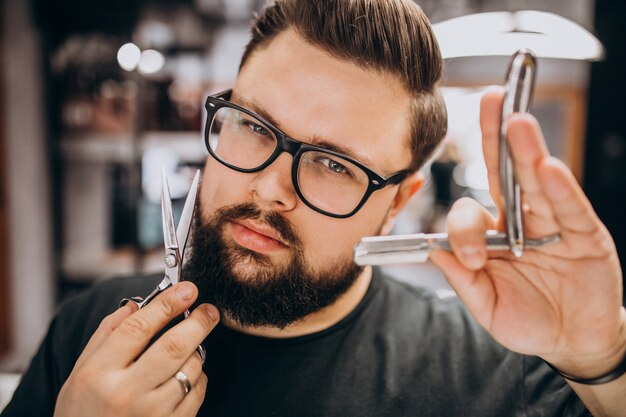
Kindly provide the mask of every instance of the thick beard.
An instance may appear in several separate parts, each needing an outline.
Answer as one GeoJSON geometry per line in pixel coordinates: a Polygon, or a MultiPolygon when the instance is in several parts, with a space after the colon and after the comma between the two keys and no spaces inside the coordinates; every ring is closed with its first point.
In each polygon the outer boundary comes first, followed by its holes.
{"type": "MultiPolygon", "coordinates": [[[[185,266],[184,278],[197,285],[199,292],[197,303],[210,303],[216,305],[222,314],[244,326],[268,326],[282,329],[333,303],[351,287],[363,270],[349,258],[321,269],[315,270],[306,265],[300,241],[288,220],[277,212],[261,212],[254,204],[241,204],[220,208],[209,221],[202,221],[200,214],[195,217],[191,254],[185,266]],[[224,227],[228,222],[238,219],[253,219],[265,223],[276,230],[288,244],[293,258],[278,266],[267,256],[227,242],[223,239],[224,227]]],[[[198,206],[197,213],[201,212],[198,206]]]]}

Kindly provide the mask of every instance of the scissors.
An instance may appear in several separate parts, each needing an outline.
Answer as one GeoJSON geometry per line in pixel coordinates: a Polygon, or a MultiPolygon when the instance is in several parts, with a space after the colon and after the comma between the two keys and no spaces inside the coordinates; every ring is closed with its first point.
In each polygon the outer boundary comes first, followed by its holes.
{"type": "MultiPolygon", "coordinates": [[[[507,141],[508,120],[510,115],[516,112],[528,112],[533,92],[536,75],[536,58],[530,50],[523,49],[516,52],[513,56],[507,73],[502,113],[499,143],[499,174],[504,208],[503,213],[505,224],[504,232],[493,230],[486,231],[487,250],[509,250],[517,257],[521,257],[525,249],[531,249],[560,241],[560,234],[555,234],[536,239],[525,239],[522,206],[521,189],[515,178],[514,168],[507,141]]],[[[369,237],[362,238],[354,250],[354,262],[359,265],[379,265],[418,262],[425,262],[433,249],[451,250],[447,233],[425,234],[416,234],[369,237]]]]}
{"type": "MultiPolygon", "coordinates": [[[[120,306],[126,305],[129,301],[135,303],[139,308],[143,308],[162,292],[181,281],[182,270],[185,248],[187,244],[192,221],[195,209],[195,204],[201,171],[197,171],[193,179],[191,187],[186,199],[177,229],[175,228],[171,197],[166,173],[164,168],[161,175],[162,185],[161,206],[165,253],[164,259],[165,271],[164,277],[154,290],[147,297],[133,297],[121,299],[120,306]]],[[[204,347],[199,344],[197,351],[204,364],[206,354],[204,347]]],[[[189,316],[190,312],[187,308],[184,312],[185,319],[189,316]]]]}

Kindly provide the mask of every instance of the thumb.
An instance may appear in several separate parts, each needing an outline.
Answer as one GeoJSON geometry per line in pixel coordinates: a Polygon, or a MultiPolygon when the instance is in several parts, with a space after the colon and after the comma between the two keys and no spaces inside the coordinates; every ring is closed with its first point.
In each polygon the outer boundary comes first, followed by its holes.
{"type": "Polygon", "coordinates": [[[488,275],[483,270],[473,271],[463,266],[453,253],[443,250],[435,250],[430,255],[430,260],[445,274],[448,281],[459,297],[465,304],[470,312],[480,324],[487,328],[491,318],[490,314],[493,310],[496,298],[495,290],[492,282],[488,275]]]}

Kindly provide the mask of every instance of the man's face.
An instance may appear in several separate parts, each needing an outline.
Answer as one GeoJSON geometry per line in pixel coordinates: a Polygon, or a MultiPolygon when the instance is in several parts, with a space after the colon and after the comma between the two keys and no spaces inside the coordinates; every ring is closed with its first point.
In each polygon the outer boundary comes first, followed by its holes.
{"type": "MultiPolygon", "coordinates": [[[[398,81],[387,75],[363,69],[352,63],[332,57],[322,50],[305,42],[294,32],[290,30],[280,34],[267,45],[256,50],[242,69],[234,86],[231,101],[273,120],[278,128],[296,140],[321,146],[327,144],[336,147],[385,177],[410,165],[411,157],[408,145],[409,129],[410,99],[398,81]]],[[[211,157],[207,160],[200,193],[200,222],[206,225],[211,223],[222,246],[236,257],[227,262],[231,278],[242,284],[260,288],[275,277],[295,268],[299,275],[307,275],[303,287],[323,287],[326,280],[340,281],[342,277],[349,276],[336,290],[343,293],[360,272],[352,263],[352,250],[362,236],[378,234],[393,205],[398,186],[390,186],[374,193],[360,211],[346,220],[329,217],[310,209],[298,198],[291,178],[292,156],[284,152],[268,167],[258,173],[241,173],[224,166],[211,157]]],[[[199,251],[210,250],[194,244],[194,253],[198,260],[204,256],[199,251]]],[[[254,320],[242,320],[248,325],[254,320]]],[[[273,324],[261,320],[257,323],[273,324]]],[[[211,280],[210,275],[201,279],[211,280]]]]}

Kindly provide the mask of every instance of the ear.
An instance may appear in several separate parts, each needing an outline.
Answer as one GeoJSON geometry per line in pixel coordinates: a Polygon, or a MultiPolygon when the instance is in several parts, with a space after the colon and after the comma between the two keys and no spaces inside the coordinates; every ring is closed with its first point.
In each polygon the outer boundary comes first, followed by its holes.
{"type": "Polygon", "coordinates": [[[396,217],[406,205],[412,196],[423,186],[425,179],[424,174],[420,170],[410,175],[401,182],[399,186],[398,191],[387,214],[381,230],[381,235],[388,235],[391,231],[396,217]]]}

